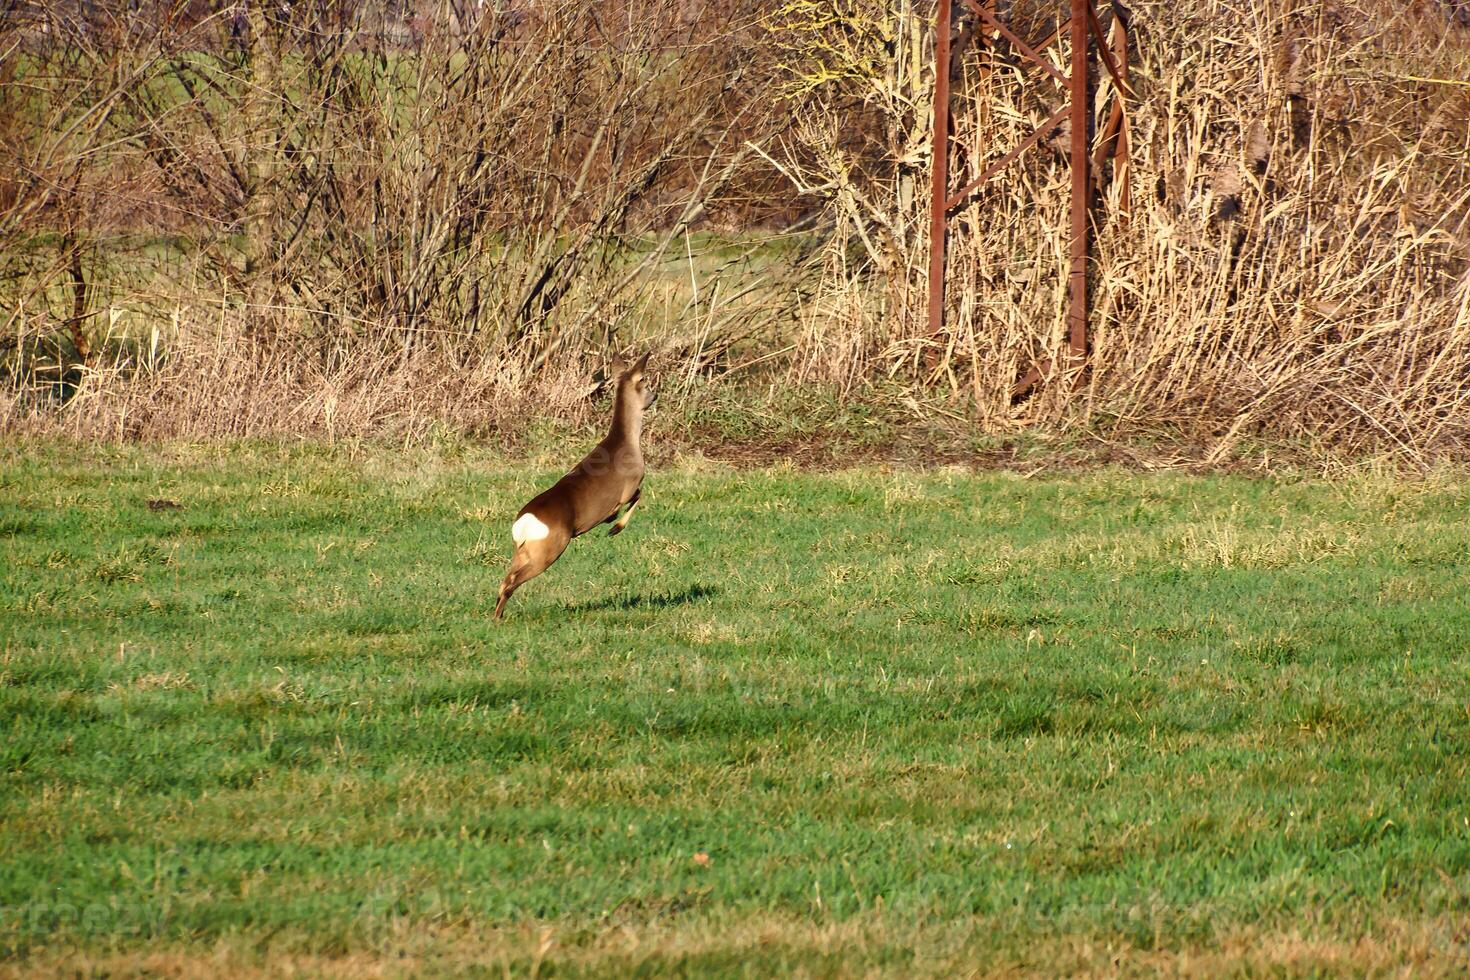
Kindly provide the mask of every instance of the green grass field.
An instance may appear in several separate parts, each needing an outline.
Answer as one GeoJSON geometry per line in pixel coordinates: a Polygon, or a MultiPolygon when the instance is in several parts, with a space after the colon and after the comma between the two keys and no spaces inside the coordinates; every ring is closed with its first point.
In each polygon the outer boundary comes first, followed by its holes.
{"type": "Polygon", "coordinates": [[[418,452],[267,446],[88,449],[11,443],[0,455],[0,971],[403,973],[822,975],[994,972],[1459,973],[1470,969],[1470,479],[1453,471],[1410,482],[1370,475],[1328,481],[1094,471],[1074,474],[746,470],[675,459],[650,473],[643,507],[617,540],[594,531],[514,599],[503,626],[489,621],[515,508],[559,470],[560,455],[512,465],[477,450],[418,452]]]}

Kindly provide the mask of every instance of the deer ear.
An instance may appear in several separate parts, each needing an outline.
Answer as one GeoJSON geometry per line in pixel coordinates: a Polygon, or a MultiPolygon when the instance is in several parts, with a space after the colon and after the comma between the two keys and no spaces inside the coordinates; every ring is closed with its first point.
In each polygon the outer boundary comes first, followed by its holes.
{"type": "Polygon", "coordinates": [[[646,369],[650,354],[646,352],[633,367],[633,371],[636,373],[642,374],[646,369]]]}
{"type": "Polygon", "coordinates": [[[628,369],[628,363],[621,354],[615,354],[608,369],[608,377],[614,379],[619,377],[628,369]]]}

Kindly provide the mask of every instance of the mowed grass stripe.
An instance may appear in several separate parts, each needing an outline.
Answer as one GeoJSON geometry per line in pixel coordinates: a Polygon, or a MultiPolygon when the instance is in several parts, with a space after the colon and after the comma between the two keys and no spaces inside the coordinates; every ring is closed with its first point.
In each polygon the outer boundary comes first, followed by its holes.
{"type": "Polygon", "coordinates": [[[280,936],[319,954],[372,947],[393,922],[513,929],[537,921],[560,931],[568,969],[628,962],[596,951],[603,926],[779,921],[886,936],[811,961],[839,971],[919,962],[891,948],[944,933],[972,952],[1094,938],[1148,950],[1196,951],[1241,933],[1305,928],[1336,938],[1470,917],[1470,687],[1466,479],[1453,471],[1410,483],[1368,475],[1333,482],[1105,471],[1028,480],[1012,474],[735,471],[691,463],[651,473],[644,506],[616,542],[594,532],[513,600],[503,626],[489,623],[516,503],[550,474],[477,453],[411,455],[278,446],[80,451],[22,445],[0,449],[0,932],[12,954],[60,943],[96,950],[280,936]]]}

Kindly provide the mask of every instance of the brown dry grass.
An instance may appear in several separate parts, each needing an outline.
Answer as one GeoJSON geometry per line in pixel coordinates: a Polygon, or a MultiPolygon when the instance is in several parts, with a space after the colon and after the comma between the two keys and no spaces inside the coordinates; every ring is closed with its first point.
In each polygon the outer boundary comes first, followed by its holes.
{"type": "Polygon", "coordinates": [[[196,440],[308,437],[329,441],[373,436],[420,444],[442,431],[485,434],[546,415],[578,425],[597,404],[587,398],[596,389],[582,365],[531,369],[524,359],[502,355],[457,359],[445,352],[411,358],[349,358],[336,366],[282,352],[263,355],[244,338],[183,340],[173,342],[168,357],[141,369],[130,363],[103,365],[82,372],[76,391],[64,404],[37,403],[23,392],[0,393],[0,430],[19,436],[63,435],[79,441],[196,440]]]}
{"type": "MultiPolygon", "coordinates": [[[[982,190],[951,232],[949,331],[929,339],[923,319],[925,215],[916,207],[892,245],[886,290],[855,291],[862,278],[837,262],[793,360],[793,377],[844,382],[878,373],[917,373],[967,399],[980,425],[996,430],[1037,422],[1056,428],[1088,427],[1110,437],[1166,428],[1192,431],[1212,441],[1211,458],[1227,459],[1241,439],[1260,435],[1350,450],[1388,449],[1415,461],[1461,452],[1470,434],[1470,119],[1470,33],[1451,26],[1438,8],[1370,0],[1241,4],[1198,2],[1133,4],[1134,98],[1130,103],[1131,174],[1107,184],[1094,265],[1094,334],[1087,369],[1017,409],[1009,386],[1030,364],[1058,357],[1065,344],[1067,162],[1055,137],[982,190]],[[938,341],[936,373],[922,373],[938,341]],[[1125,184],[1133,206],[1121,214],[1125,184]]],[[[1062,98],[1042,80],[1023,87],[1004,62],[972,50],[956,97],[957,187],[1027,135],[1062,98]]],[[[854,150],[824,175],[863,201],[880,198],[900,184],[854,150]]],[[[1016,3],[1009,6],[1019,34],[1039,38],[1053,23],[1055,5],[1016,3]]],[[[920,89],[890,127],[915,132],[926,122],[920,89]]],[[[825,167],[820,153],[793,153],[788,165],[811,176],[825,167]]],[[[854,91],[829,82],[824,107],[837,112],[854,91]]],[[[880,19],[885,6],[854,1],[855,16],[880,19]]]]}
{"type": "MultiPolygon", "coordinates": [[[[923,322],[928,38],[922,3],[728,3],[702,28],[665,0],[638,0],[624,34],[564,3],[534,21],[502,20],[475,34],[429,20],[418,60],[395,54],[364,75],[371,36],[263,22],[244,66],[213,79],[229,114],[202,97],[176,103],[178,45],[224,46],[221,22],[187,18],[131,47],[83,30],[48,78],[47,126],[26,130],[22,86],[9,86],[4,130],[19,173],[0,193],[0,293],[5,300],[0,432],[63,433],[82,439],[205,438],[292,434],[415,437],[441,426],[474,433],[540,416],[581,421],[593,372],[609,348],[657,338],[663,372],[684,382],[744,384],[752,412],[769,411],[769,384],[879,401],[905,386],[925,423],[1000,435],[1024,429],[1121,445],[1161,437],[1189,442],[1191,459],[1225,466],[1258,443],[1290,444],[1315,457],[1393,456],[1413,468],[1465,455],[1470,442],[1470,57],[1470,34],[1435,4],[1374,0],[1286,0],[1271,4],[1151,0],[1133,5],[1132,172],[1106,180],[1093,279],[1095,330],[1088,364],[1014,406],[1010,386],[1029,365],[1054,359],[1063,348],[1066,160],[1053,138],[983,191],[954,224],[948,333],[931,339],[923,322]],[[715,215],[725,227],[753,227],[760,215],[806,208],[822,216],[799,241],[827,247],[814,264],[787,240],[716,262],[697,260],[684,233],[715,215]],[[195,247],[167,263],[129,262],[149,249],[103,236],[121,221],[193,236],[195,247]],[[273,94],[351,90],[305,116],[294,98],[258,101],[261,85],[273,94]],[[497,53],[510,42],[547,55],[539,75],[497,53]],[[316,149],[306,154],[268,135],[283,127],[316,149]],[[771,162],[792,182],[784,199],[770,190],[771,162]],[[128,337],[109,334],[115,310],[127,310],[128,337]],[[552,43],[572,32],[587,48],[552,43]],[[1117,216],[1125,183],[1133,208],[1117,216]]],[[[956,184],[1025,135],[1057,102],[1045,86],[1019,87],[1007,62],[971,47],[956,98],[956,184]]],[[[1006,8],[1019,34],[1045,34],[1056,5],[1016,1],[1006,8]]],[[[12,79],[26,76],[13,53],[35,43],[24,27],[0,67],[12,79]]]]}
{"type": "Polygon", "coordinates": [[[1352,936],[1301,928],[1242,930],[1206,946],[1149,950],[1117,937],[1088,936],[1042,939],[1016,946],[1013,924],[965,919],[917,927],[897,925],[879,913],[833,924],[766,915],[729,922],[675,917],[669,921],[613,923],[587,931],[539,921],[498,929],[465,924],[426,926],[403,922],[394,934],[329,953],[304,951],[286,938],[263,945],[225,940],[206,948],[164,944],[111,953],[44,950],[0,969],[0,978],[54,976],[165,977],[394,977],[484,972],[499,976],[707,974],[814,976],[923,976],[944,977],[1297,976],[1452,977],[1470,971],[1470,929],[1464,921],[1388,922],[1352,936]]]}

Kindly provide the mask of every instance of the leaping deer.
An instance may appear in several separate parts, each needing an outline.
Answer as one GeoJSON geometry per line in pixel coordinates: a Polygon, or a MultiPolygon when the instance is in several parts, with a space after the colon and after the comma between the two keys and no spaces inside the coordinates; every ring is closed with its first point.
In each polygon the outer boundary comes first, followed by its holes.
{"type": "Polygon", "coordinates": [[[618,535],[627,525],[639,501],[645,469],[640,447],[643,412],[656,401],[657,391],[644,380],[648,354],[630,366],[619,356],[613,360],[612,373],[617,378],[612,425],[609,434],[578,464],[549,489],[536,496],[519,511],[512,527],[514,550],[510,568],[500,587],[494,618],[499,621],[509,598],[517,589],[546,570],[563,553],[571,540],[601,524],[613,522],[609,535],[618,535]]]}

